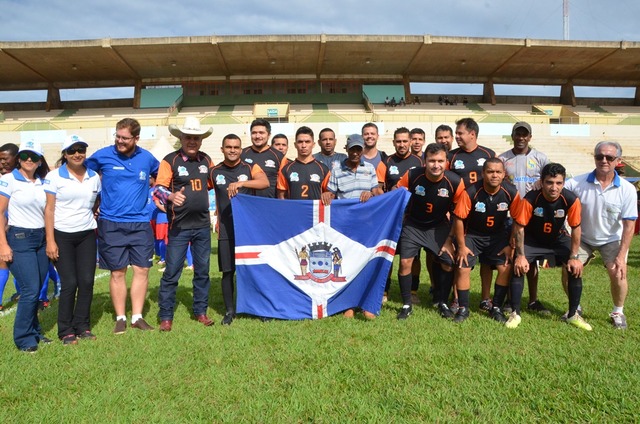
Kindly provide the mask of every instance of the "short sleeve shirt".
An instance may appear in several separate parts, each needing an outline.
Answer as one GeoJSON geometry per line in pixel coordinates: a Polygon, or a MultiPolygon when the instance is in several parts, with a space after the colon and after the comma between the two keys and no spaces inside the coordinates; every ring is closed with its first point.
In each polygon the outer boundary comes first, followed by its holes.
{"type": "Polygon", "coordinates": [[[17,227],[34,229],[37,228],[44,228],[44,210],[46,202],[46,196],[44,190],[44,183],[42,179],[37,179],[33,182],[29,181],[20,173],[18,169],[14,169],[12,172],[4,175],[0,178],[0,195],[7,197],[9,199],[8,208],[8,225],[17,227]]]}
{"type": "Polygon", "coordinates": [[[286,191],[288,199],[305,200],[319,200],[322,193],[326,188],[330,174],[328,168],[323,164],[316,160],[306,163],[301,162],[296,160],[287,163],[280,172],[278,178],[278,190],[286,191]]]}
{"type": "Polygon", "coordinates": [[[510,182],[516,186],[521,197],[523,197],[529,191],[533,189],[533,185],[540,179],[540,173],[542,169],[549,161],[545,154],[535,149],[531,148],[527,154],[517,155],[511,150],[505,152],[499,155],[504,164],[507,177],[510,182]]]}
{"type": "Polygon", "coordinates": [[[382,170],[385,191],[390,191],[398,182],[403,175],[410,169],[422,167],[424,166],[422,159],[416,155],[412,154],[404,158],[401,157],[396,154],[387,157],[379,166],[382,170]]]}
{"type": "Polygon", "coordinates": [[[359,198],[362,192],[372,190],[378,186],[378,180],[375,168],[369,162],[361,162],[354,172],[347,164],[347,159],[341,163],[341,166],[333,169],[330,175],[327,187],[328,191],[332,192],[338,199],[359,198]]]}
{"type": "Polygon", "coordinates": [[[241,159],[249,165],[258,165],[266,175],[269,182],[269,187],[265,189],[255,191],[256,196],[274,198],[276,198],[276,190],[278,175],[278,173],[284,163],[283,161],[284,155],[279,151],[272,147],[260,152],[255,151],[251,145],[242,150],[241,159]]]}
{"type": "Polygon", "coordinates": [[[477,235],[489,235],[504,234],[506,225],[510,213],[515,214],[519,195],[515,186],[507,182],[503,182],[498,189],[498,191],[492,194],[485,190],[482,179],[476,183],[466,188],[455,208],[454,213],[457,217],[465,221],[465,233],[477,235]]]}
{"type": "Polygon", "coordinates": [[[460,148],[455,149],[450,151],[448,157],[449,166],[451,171],[461,176],[464,182],[465,186],[469,186],[481,179],[484,162],[488,159],[496,156],[494,151],[488,148],[479,145],[472,151],[468,152],[460,148]]]}

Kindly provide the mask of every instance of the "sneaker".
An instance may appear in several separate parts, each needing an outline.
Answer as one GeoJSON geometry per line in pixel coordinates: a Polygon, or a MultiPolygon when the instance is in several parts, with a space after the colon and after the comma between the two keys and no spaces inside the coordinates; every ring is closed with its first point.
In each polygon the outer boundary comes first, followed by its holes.
{"type": "Polygon", "coordinates": [[[566,322],[569,324],[581,329],[588,331],[592,331],[592,327],[584,320],[580,314],[576,312],[572,317],[568,318],[566,322]]]}
{"type": "Polygon", "coordinates": [[[192,271],[194,270],[194,266],[192,265],[188,265],[183,269],[192,271]]]}
{"type": "Polygon", "coordinates": [[[625,315],[622,313],[611,313],[610,316],[614,328],[619,329],[627,329],[627,324],[625,315]]]}
{"type": "Polygon", "coordinates": [[[77,338],[74,334],[70,334],[65,336],[61,339],[63,345],[75,345],[78,343],[77,338]]]}
{"type": "Polygon", "coordinates": [[[479,305],[479,309],[482,311],[486,311],[487,312],[491,311],[492,307],[493,307],[492,302],[490,299],[484,299],[486,300],[482,300],[479,305]]]}
{"type": "Polygon", "coordinates": [[[489,316],[496,321],[502,324],[503,324],[508,321],[507,320],[507,319],[499,307],[492,307],[490,311],[489,312],[489,316]]]}
{"type": "Polygon", "coordinates": [[[539,300],[535,300],[537,301],[530,302],[526,308],[530,311],[536,312],[543,315],[550,315],[551,311],[546,308],[539,300]]]}
{"type": "Polygon", "coordinates": [[[45,344],[49,344],[53,343],[53,340],[48,338],[44,336],[40,336],[39,343],[45,344]]]}
{"type": "Polygon", "coordinates": [[[397,315],[397,319],[400,320],[404,320],[408,318],[412,313],[412,306],[410,305],[403,305],[402,309],[401,310],[397,315]]]}
{"type": "Polygon", "coordinates": [[[416,305],[421,303],[420,299],[417,294],[418,293],[412,292],[411,297],[411,301],[413,305],[416,305]]]}
{"type": "Polygon", "coordinates": [[[159,260],[157,263],[157,265],[162,266],[166,264],[167,263],[163,260],[159,260]]]}
{"type": "Polygon", "coordinates": [[[38,350],[38,346],[36,345],[35,346],[31,346],[26,348],[19,349],[23,352],[28,353],[34,353],[38,350]]]}
{"type": "Polygon", "coordinates": [[[384,292],[382,299],[382,302],[383,304],[388,302],[388,296],[387,292],[384,292]]]}
{"type": "Polygon", "coordinates": [[[454,314],[454,312],[443,302],[441,302],[438,306],[439,313],[442,318],[446,318],[448,319],[453,318],[454,314]]]}
{"type": "Polygon", "coordinates": [[[231,325],[235,317],[235,313],[231,312],[227,312],[224,316],[221,322],[222,325],[231,325]]]}
{"type": "Polygon", "coordinates": [[[452,314],[455,314],[459,308],[458,298],[457,300],[457,298],[453,300],[449,308],[451,310],[452,314]]]}
{"type": "Polygon", "coordinates": [[[518,327],[521,322],[521,318],[520,315],[518,315],[516,311],[512,311],[507,320],[505,324],[506,329],[507,328],[514,329],[518,327]]]}
{"type": "Polygon", "coordinates": [[[86,330],[86,331],[76,335],[78,339],[85,340],[96,340],[97,338],[90,330],[86,330]]]}
{"type": "MultiPolygon", "coordinates": [[[[568,311],[561,316],[561,321],[566,322],[568,318],[568,311]]],[[[581,306],[579,306],[577,310],[577,313],[581,316],[583,316],[583,310],[581,306]]]]}
{"type": "Polygon", "coordinates": [[[466,307],[459,307],[453,319],[454,322],[458,322],[459,323],[464,321],[469,318],[470,313],[469,309],[466,307]]]}
{"type": "Polygon", "coordinates": [[[148,331],[153,330],[155,329],[147,323],[146,322],[143,318],[139,318],[139,319],[134,322],[136,323],[132,323],[131,327],[134,328],[144,331],[148,331]]]}
{"type": "Polygon", "coordinates": [[[117,320],[113,332],[115,334],[123,334],[126,330],[127,325],[126,320],[117,320]]]}

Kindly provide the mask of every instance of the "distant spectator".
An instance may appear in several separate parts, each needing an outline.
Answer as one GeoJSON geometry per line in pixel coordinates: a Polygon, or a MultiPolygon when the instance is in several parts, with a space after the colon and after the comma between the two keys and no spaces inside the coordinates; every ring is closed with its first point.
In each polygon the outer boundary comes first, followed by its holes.
{"type": "Polygon", "coordinates": [[[384,102],[385,106],[389,106],[390,105],[390,101],[388,97],[388,96],[386,97],[384,102]]]}
{"type": "Polygon", "coordinates": [[[439,96],[438,99],[438,103],[441,105],[443,105],[443,100],[444,102],[443,96],[439,96]]]}
{"type": "Polygon", "coordinates": [[[420,100],[418,96],[415,96],[414,99],[414,104],[420,105],[418,104],[420,104],[420,100]]]}
{"type": "Polygon", "coordinates": [[[397,102],[395,98],[396,97],[392,97],[390,104],[393,107],[397,106],[397,102]]]}
{"type": "Polygon", "coordinates": [[[467,105],[468,103],[468,98],[465,96],[464,96],[462,101],[463,105],[467,105]]]}
{"type": "Polygon", "coordinates": [[[400,106],[406,106],[406,103],[404,97],[401,97],[399,103],[400,106]]]}

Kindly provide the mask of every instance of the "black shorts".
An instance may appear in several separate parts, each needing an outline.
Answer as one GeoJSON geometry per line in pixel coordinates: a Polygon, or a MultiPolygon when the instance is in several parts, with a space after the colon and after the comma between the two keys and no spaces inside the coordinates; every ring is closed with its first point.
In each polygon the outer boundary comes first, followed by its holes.
{"type": "Polygon", "coordinates": [[[571,238],[567,235],[562,235],[553,245],[544,245],[544,246],[532,243],[527,244],[526,239],[524,247],[525,255],[528,262],[531,263],[537,260],[541,260],[546,259],[550,268],[567,263],[571,252],[571,238]]]}
{"type": "Polygon", "coordinates": [[[462,266],[465,268],[473,268],[478,260],[481,264],[485,264],[495,266],[500,265],[504,265],[507,258],[503,255],[497,255],[501,250],[508,246],[509,240],[504,234],[494,235],[485,235],[467,234],[465,237],[465,245],[473,252],[474,256],[468,256],[467,258],[468,266],[462,266]]]}
{"type": "Polygon", "coordinates": [[[450,227],[447,225],[441,225],[437,227],[426,229],[422,229],[415,227],[410,224],[405,224],[402,229],[399,246],[401,259],[412,258],[419,254],[421,248],[425,248],[426,251],[432,253],[438,262],[449,265],[453,265],[453,261],[449,255],[445,253],[439,255],[441,248],[445,243],[450,232],[450,227]]]}
{"type": "Polygon", "coordinates": [[[98,222],[98,242],[99,264],[100,268],[112,271],[125,268],[129,265],[133,265],[145,268],[149,268],[153,265],[154,245],[154,241],[153,230],[148,222],[117,222],[101,219],[98,222]]]}
{"type": "Polygon", "coordinates": [[[235,272],[235,240],[229,239],[218,239],[218,250],[217,254],[219,271],[222,272],[235,272]]]}

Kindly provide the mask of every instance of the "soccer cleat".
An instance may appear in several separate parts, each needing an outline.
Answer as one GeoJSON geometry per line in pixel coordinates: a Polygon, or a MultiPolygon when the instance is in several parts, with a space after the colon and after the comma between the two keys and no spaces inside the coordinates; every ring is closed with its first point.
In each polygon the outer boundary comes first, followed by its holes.
{"type": "Polygon", "coordinates": [[[611,313],[610,316],[614,328],[619,329],[627,329],[627,324],[625,315],[622,313],[611,313]]]}
{"type": "Polygon", "coordinates": [[[75,345],[78,343],[77,338],[74,334],[70,334],[63,337],[62,340],[63,345],[75,345]]]}
{"type": "Polygon", "coordinates": [[[235,313],[231,312],[227,312],[224,316],[221,322],[222,325],[231,325],[235,317],[235,313]]]}
{"type": "Polygon", "coordinates": [[[572,317],[568,318],[566,322],[569,324],[581,329],[588,331],[592,331],[592,327],[584,320],[580,314],[576,312],[572,317]]]}
{"type": "Polygon", "coordinates": [[[76,335],[78,339],[85,340],[96,340],[97,338],[90,330],[86,330],[86,331],[76,335]]]}
{"type": "Polygon", "coordinates": [[[526,308],[530,311],[536,312],[543,315],[550,315],[551,313],[539,300],[535,300],[537,301],[530,302],[526,308]]]}
{"type": "Polygon", "coordinates": [[[412,313],[412,306],[410,305],[403,305],[402,309],[401,310],[397,315],[397,319],[400,320],[404,320],[408,318],[412,313]]]}
{"type": "Polygon", "coordinates": [[[438,309],[441,317],[444,318],[448,319],[453,318],[454,314],[450,308],[443,302],[442,302],[438,304],[438,309]]]}
{"type": "Polygon", "coordinates": [[[479,305],[479,309],[482,311],[486,311],[487,312],[491,311],[492,307],[493,307],[492,302],[490,299],[485,299],[481,301],[479,305]]]}
{"type": "Polygon", "coordinates": [[[506,323],[507,319],[499,307],[493,306],[489,312],[489,316],[496,321],[502,324],[506,323]]]}
{"type": "Polygon", "coordinates": [[[512,312],[506,322],[505,325],[506,328],[514,329],[518,327],[521,322],[521,319],[520,315],[518,315],[516,311],[512,311],[512,312]]]}
{"type": "Polygon", "coordinates": [[[469,309],[467,307],[461,306],[457,311],[453,319],[454,322],[458,322],[459,323],[464,321],[469,317],[470,313],[469,309]]]}
{"type": "Polygon", "coordinates": [[[512,307],[509,303],[505,303],[502,308],[502,311],[505,316],[510,314],[513,312],[513,308],[512,307]]]}
{"type": "Polygon", "coordinates": [[[449,308],[451,310],[452,314],[455,314],[459,308],[458,298],[454,298],[449,308]]]}
{"type": "MultiPolygon", "coordinates": [[[[561,321],[566,322],[568,318],[568,311],[561,316],[561,321]]],[[[577,310],[577,313],[581,316],[583,316],[583,310],[581,306],[579,306],[577,310]]]]}

